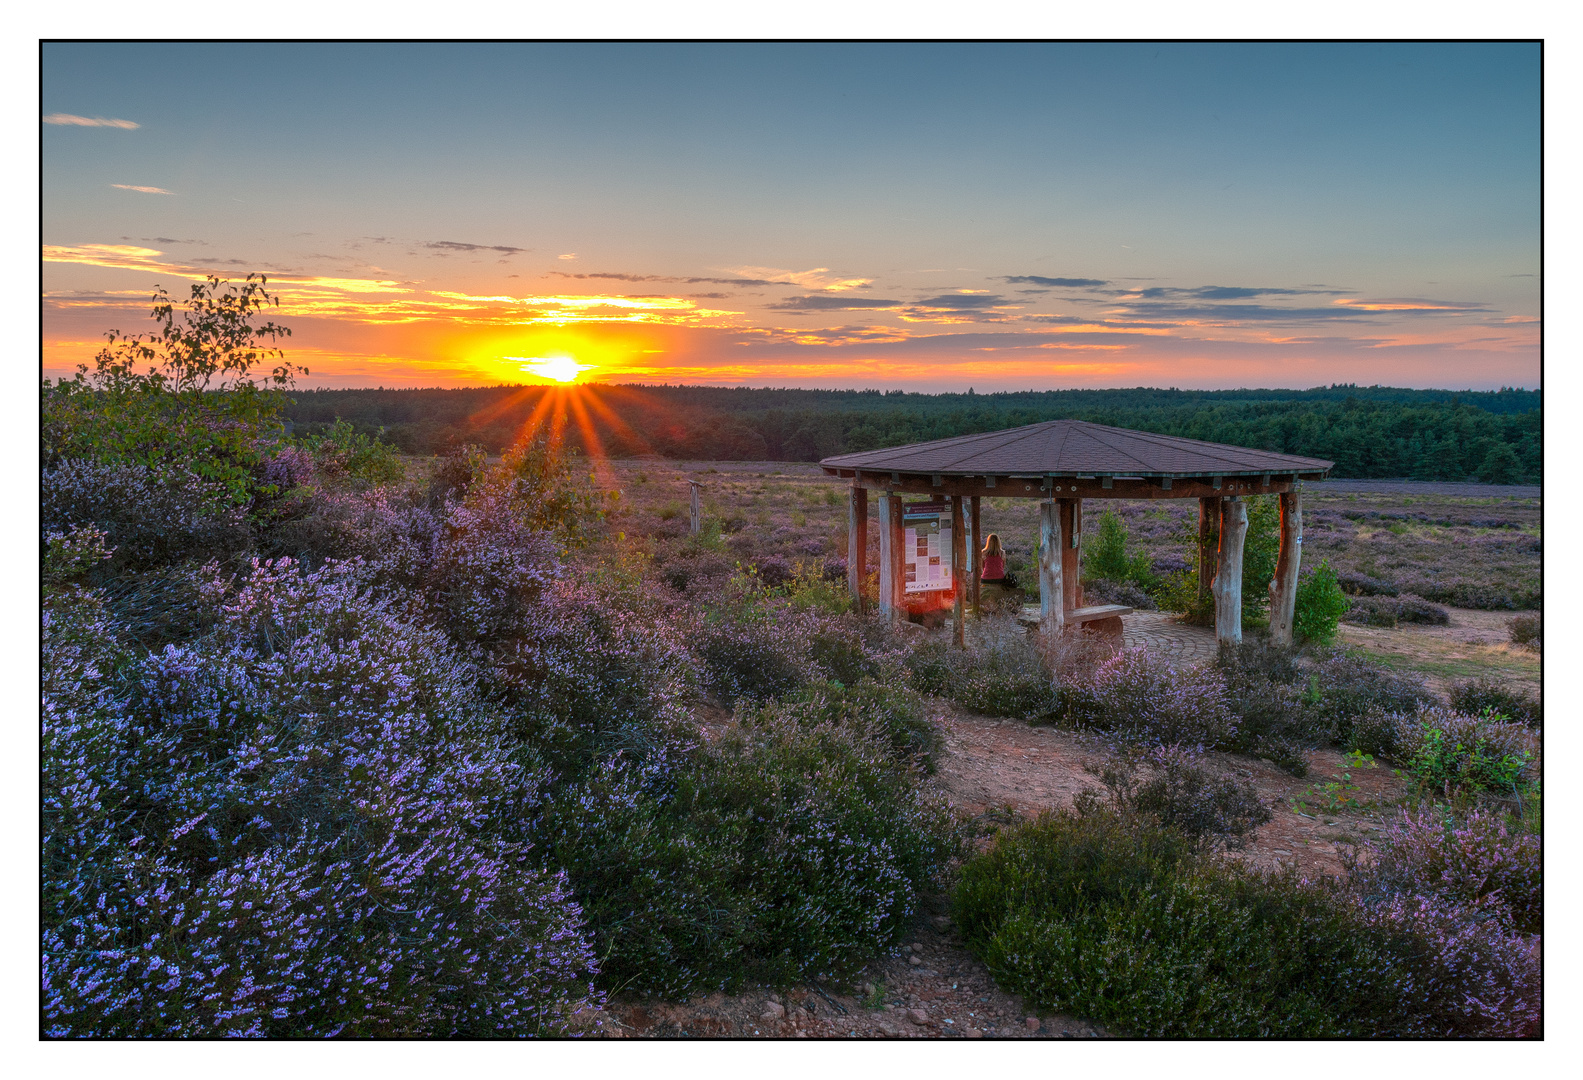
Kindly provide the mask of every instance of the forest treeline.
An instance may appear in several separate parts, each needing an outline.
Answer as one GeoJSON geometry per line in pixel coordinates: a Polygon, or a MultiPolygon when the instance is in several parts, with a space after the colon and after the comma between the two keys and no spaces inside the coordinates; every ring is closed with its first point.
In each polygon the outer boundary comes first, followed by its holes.
{"type": "Polygon", "coordinates": [[[340,419],[416,454],[432,454],[459,443],[476,443],[498,453],[545,417],[566,416],[565,438],[585,452],[624,458],[652,454],[678,459],[816,461],[829,455],[986,431],[1063,418],[1333,460],[1338,477],[1538,483],[1542,466],[1542,393],[1520,389],[1462,392],[1342,384],[1305,390],[1187,390],[1147,388],[938,394],[904,392],[592,384],[575,388],[507,386],[457,389],[334,389],[295,392],[286,413],[307,434],[340,419]],[[565,394],[565,402],[545,404],[545,394],[565,394]]]}

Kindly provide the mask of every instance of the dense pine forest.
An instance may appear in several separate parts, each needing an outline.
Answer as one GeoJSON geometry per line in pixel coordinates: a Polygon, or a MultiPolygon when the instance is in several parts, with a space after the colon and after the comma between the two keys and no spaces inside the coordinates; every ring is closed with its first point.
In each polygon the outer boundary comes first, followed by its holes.
{"type": "Polygon", "coordinates": [[[496,453],[508,448],[531,422],[546,394],[575,394],[567,440],[587,452],[629,457],[650,454],[682,459],[814,461],[835,454],[1067,418],[1334,460],[1336,477],[1537,483],[1542,473],[1542,393],[1518,389],[1478,392],[1336,385],[1306,390],[1186,390],[1149,388],[941,394],[903,392],[594,384],[575,388],[505,386],[458,389],[354,389],[295,392],[286,415],[306,435],[340,419],[416,454],[431,454],[461,443],[477,443],[496,453]]]}

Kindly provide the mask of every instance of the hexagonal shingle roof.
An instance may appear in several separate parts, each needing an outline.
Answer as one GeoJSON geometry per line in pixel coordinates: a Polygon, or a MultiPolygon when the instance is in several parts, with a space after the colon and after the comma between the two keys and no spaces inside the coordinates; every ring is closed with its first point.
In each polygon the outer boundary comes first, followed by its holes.
{"type": "Polygon", "coordinates": [[[851,469],[963,476],[998,475],[1047,475],[1181,477],[1327,472],[1335,463],[1324,460],[1111,427],[1078,420],[1061,419],[1010,429],[834,456],[820,461],[826,469],[851,469]]]}

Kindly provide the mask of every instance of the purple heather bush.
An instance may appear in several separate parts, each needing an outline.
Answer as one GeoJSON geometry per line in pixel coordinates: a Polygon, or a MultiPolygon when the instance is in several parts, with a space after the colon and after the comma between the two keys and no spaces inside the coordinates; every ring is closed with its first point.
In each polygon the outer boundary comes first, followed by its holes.
{"type": "Polygon", "coordinates": [[[216,619],[212,634],[139,658],[124,652],[91,595],[45,610],[43,980],[45,1030],[55,1036],[200,1035],[515,1035],[561,1031],[574,1011],[594,1000],[592,954],[564,876],[534,859],[523,825],[540,801],[540,776],[519,761],[471,694],[474,674],[437,632],[412,622],[400,600],[376,595],[361,564],[335,564],[309,575],[285,560],[257,564],[241,582],[211,581],[205,597],[216,619]]]}
{"type": "Polygon", "coordinates": [[[226,487],[182,468],[168,467],[157,470],[146,466],[66,459],[41,472],[40,525],[45,532],[68,532],[81,527],[93,527],[104,534],[106,546],[114,549],[114,557],[103,566],[103,571],[154,568],[197,555],[208,556],[241,551],[249,541],[243,511],[229,502],[226,487]]]}
{"type": "Polygon", "coordinates": [[[1210,666],[1180,670],[1150,656],[1145,646],[1121,649],[1096,667],[1090,682],[1063,687],[1060,705],[1068,723],[1106,731],[1125,742],[1140,745],[1185,745],[1213,747],[1231,743],[1239,725],[1227,702],[1225,679],[1210,666]]]}
{"type": "Polygon", "coordinates": [[[1350,880],[1363,896],[1379,899],[1400,895],[1432,897],[1448,903],[1467,905],[1491,918],[1497,916],[1522,933],[1537,934],[1543,928],[1542,839],[1515,827],[1504,813],[1477,808],[1462,816],[1445,807],[1422,806],[1414,810],[1405,810],[1388,822],[1384,836],[1347,857],[1350,880]]]}

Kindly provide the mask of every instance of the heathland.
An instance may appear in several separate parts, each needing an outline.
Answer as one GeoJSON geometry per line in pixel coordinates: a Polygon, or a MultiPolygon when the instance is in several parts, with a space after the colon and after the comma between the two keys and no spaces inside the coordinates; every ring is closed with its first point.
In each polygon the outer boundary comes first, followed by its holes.
{"type": "MultiPolygon", "coordinates": [[[[1246,589],[1249,643],[1190,666],[1082,636],[1041,639],[992,609],[969,621],[963,650],[938,630],[880,622],[845,593],[842,491],[806,464],[594,460],[553,439],[527,437],[498,457],[463,441],[434,456],[408,455],[348,424],[288,431],[281,421],[292,368],[255,382],[261,293],[208,283],[169,316],[148,357],[111,347],[96,371],[43,391],[42,1029],[49,1036],[492,1036],[651,1033],[799,1035],[1530,1036],[1541,1033],[1541,706],[1531,680],[1539,647],[1538,502],[1533,491],[1334,491],[1313,485],[1304,642],[1290,650],[1260,640],[1257,590],[1246,589]],[[704,484],[701,529],[688,526],[687,479],[704,484]],[[1474,622],[1501,640],[1426,640],[1474,622]]],[[[1169,510],[1125,505],[1092,521],[1088,590],[1195,617],[1182,525],[1169,510]]],[[[986,521],[1024,561],[1032,538],[1017,506],[989,502],[986,521]]],[[[1270,541],[1257,507],[1249,550],[1270,541]]]]}

